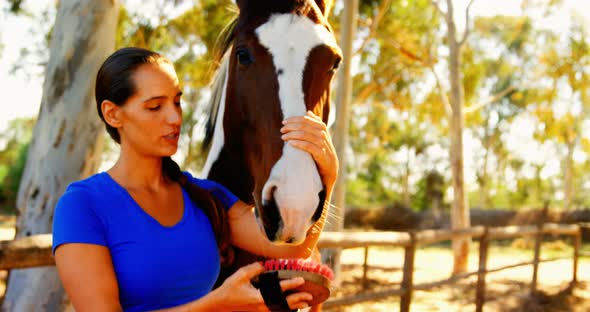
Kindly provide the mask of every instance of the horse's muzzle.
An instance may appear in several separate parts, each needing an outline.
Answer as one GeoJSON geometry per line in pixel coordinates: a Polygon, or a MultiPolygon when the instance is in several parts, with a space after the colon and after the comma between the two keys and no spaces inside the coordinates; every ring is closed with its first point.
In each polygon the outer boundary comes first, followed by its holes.
{"type": "Polygon", "coordinates": [[[325,189],[318,193],[319,200],[318,204],[305,231],[306,235],[302,237],[298,237],[294,235],[285,235],[284,231],[286,220],[281,215],[280,210],[273,195],[270,199],[262,200],[262,209],[257,215],[260,219],[266,235],[271,242],[282,244],[298,244],[302,243],[309,230],[313,225],[316,222],[320,219],[325,209],[326,192],[325,189]]]}

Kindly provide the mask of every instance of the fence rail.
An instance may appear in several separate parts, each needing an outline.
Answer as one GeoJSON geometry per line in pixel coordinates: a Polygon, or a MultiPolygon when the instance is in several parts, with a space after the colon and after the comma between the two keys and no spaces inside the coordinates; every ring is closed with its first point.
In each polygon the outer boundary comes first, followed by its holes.
{"type": "MultiPolygon", "coordinates": [[[[429,230],[406,233],[396,232],[349,232],[345,233],[337,232],[324,232],[318,244],[319,248],[365,248],[365,255],[368,254],[368,248],[374,246],[382,246],[401,247],[405,248],[404,265],[401,286],[373,292],[364,292],[356,295],[331,299],[324,303],[324,307],[329,308],[374,300],[378,300],[393,296],[400,296],[400,311],[410,311],[412,292],[416,290],[425,291],[440,287],[454,284],[464,279],[477,275],[475,310],[482,311],[485,301],[486,274],[523,266],[533,265],[533,275],[531,285],[531,293],[536,290],[539,263],[568,259],[573,259],[573,268],[572,283],[577,282],[578,258],[585,255],[579,252],[581,241],[581,226],[576,224],[567,225],[563,224],[542,223],[530,226],[511,226],[491,228],[480,226],[459,230],[429,230]],[[478,238],[480,242],[479,249],[479,262],[477,271],[463,273],[452,276],[447,279],[414,285],[413,278],[415,251],[417,247],[451,240],[460,237],[478,238]],[[489,245],[490,241],[522,237],[535,236],[535,251],[533,260],[492,268],[487,267],[489,245]],[[540,259],[540,247],[545,234],[569,236],[573,237],[573,246],[574,252],[572,257],[565,257],[546,259],[540,259]]],[[[363,279],[362,284],[366,286],[367,266],[366,261],[363,266],[363,279]]]]}
{"type": "MultiPolygon", "coordinates": [[[[577,281],[578,258],[587,254],[580,253],[581,237],[581,228],[586,227],[590,228],[590,224],[575,225],[553,224],[539,224],[534,226],[513,226],[490,228],[480,226],[459,230],[428,230],[412,232],[323,232],[317,245],[321,248],[365,248],[362,285],[366,286],[368,251],[369,247],[379,246],[402,247],[405,251],[402,280],[399,287],[379,291],[365,292],[352,296],[331,299],[324,303],[324,307],[328,308],[368,301],[382,299],[393,296],[400,296],[400,311],[409,311],[411,306],[412,294],[414,290],[424,291],[447,285],[451,285],[461,280],[477,275],[476,304],[476,311],[482,311],[485,300],[485,280],[486,274],[521,266],[534,265],[531,287],[531,292],[536,289],[538,266],[541,262],[553,261],[564,258],[540,259],[540,246],[545,234],[572,236],[574,250],[573,257],[573,271],[572,282],[577,281]],[[416,248],[462,237],[479,238],[480,242],[479,251],[479,265],[477,271],[458,274],[447,279],[414,285],[413,278],[416,248]],[[487,268],[489,242],[495,240],[522,237],[535,236],[535,255],[533,260],[494,268],[487,268]]],[[[0,241],[0,270],[17,269],[55,265],[51,250],[52,239],[51,234],[40,234],[8,241],[0,241]]]]}

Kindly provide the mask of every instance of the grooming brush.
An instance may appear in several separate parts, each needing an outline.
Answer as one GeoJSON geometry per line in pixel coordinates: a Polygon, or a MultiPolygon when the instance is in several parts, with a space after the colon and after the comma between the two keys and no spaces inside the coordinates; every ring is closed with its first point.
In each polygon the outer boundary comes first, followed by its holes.
{"type": "Polygon", "coordinates": [[[297,259],[270,259],[261,263],[267,271],[261,274],[265,274],[277,271],[279,280],[301,277],[305,280],[305,283],[297,288],[286,292],[288,294],[296,292],[305,292],[310,293],[314,298],[309,302],[310,306],[318,304],[327,300],[330,295],[331,282],[333,279],[333,272],[328,266],[307,260],[297,259]]]}

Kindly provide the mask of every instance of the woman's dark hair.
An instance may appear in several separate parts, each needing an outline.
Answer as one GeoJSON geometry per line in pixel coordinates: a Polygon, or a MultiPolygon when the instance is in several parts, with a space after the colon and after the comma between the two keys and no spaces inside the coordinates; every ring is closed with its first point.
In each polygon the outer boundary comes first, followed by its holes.
{"type": "MultiPolygon", "coordinates": [[[[104,100],[108,100],[121,107],[137,91],[133,81],[133,75],[137,68],[145,64],[156,64],[161,61],[171,62],[160,54],[146,49],[133,47],[119,49],[107,58],[98,71],[95,88],[95,97],[99,116],[104,123],[107,131],[113,140],[120,144],[120,136],[118,130],[107,123],[102,113],[101,105],[104,100]]],[[[176,162],[169,157],[162,157],[162,169],[165,176],[172,181],[179,183],[188,193],[193,203],[205,212],[210,221],[214,232],[223,264],[230,264],[233,260],[233,251],[230,246],[229,239],[229,227],[225,210],[219,200],[209,192],[188,181],[176,162]]]]}

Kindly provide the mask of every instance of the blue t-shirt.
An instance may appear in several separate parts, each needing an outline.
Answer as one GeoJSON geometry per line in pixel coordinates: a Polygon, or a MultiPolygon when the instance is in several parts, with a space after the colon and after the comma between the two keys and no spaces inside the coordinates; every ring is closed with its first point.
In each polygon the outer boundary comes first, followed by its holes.
{"type": "MultiPolygon", "coordinates": [[[[146,213],[133,199],[128,192],[103,171],[84,180],[72,183],[57,203],[53,223],[53,251],[63,243],[85,243],[106,246],[110,252],[119,288],[119,299],[124,311],[141,311],[166,308],[186,303],[199,298],[210,292],[218,276],[220,268],[219,254],[211,224],[207,217],[190,199],[183,188],[184,211],[181,221],[170,227],[163,226],[155,219],[146,213]]],[[[221,202],[225,209],[229,209],[238,199],[224,187],[212,181],[198,179],[185,172],[188,181],[212,192],[221,202]]]]}

